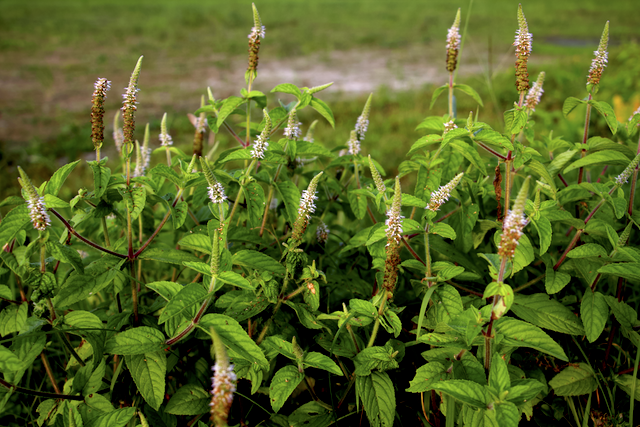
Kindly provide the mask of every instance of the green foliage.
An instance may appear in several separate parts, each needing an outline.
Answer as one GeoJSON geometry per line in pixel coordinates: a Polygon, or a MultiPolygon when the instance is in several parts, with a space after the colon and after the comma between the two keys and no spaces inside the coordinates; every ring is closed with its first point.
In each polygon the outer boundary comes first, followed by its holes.
{"type": "MultiPolygon", "coordinates": [[[[419,425],[423,416],[462,426],[516,426],[535,415],[539,425],[566,425],[566,417],[583,425],[600,414],[624,422],[638,396],[636,353],[640,343],[636,285],[640,280],[635,193],[624,180],[637,183],[632,159],[637,150],[633,127],[619,124],[614,108],[591,88],[587,98],[568,97],[561,112],[571,120],[581,108],[596,113],[582,140],[568,141],[552,135],[557,125],[543,109],[522,102],[503,114],[504,123],[493,127],[479,119],[486,113],[480,109],[465,120],[435,115],[411,124],[421,133],[398,168],[401,179],[411,182],[391,200],[392,179],[375,184],[367,169],[380,163],[361,154],[371,149],[364,133],[380,123],[359,121],[347,154],[301,137],[287,118],[294,109],[336,127],[339,121],[323,98],[331,83],[308,88],[284,82],[267,94],[251,89],[256,73],[249,73],[241,95],[216,100],[210,90],[207,104],[195,112],[208,122],[207,132],[228,133],[239,146],[212,145],[192,158],[176,147],[160,148],[168,162],[134,174],[125,152],[117,162],[104,158],[64,165],[43,184],[0,202],[0,206],[14,206],[0,221],[0,365],[1,379],[0,412],[9,424],[120,426],[137,423],[158,426],[194,425],[196,418],[211,412],[218,425],[240,423],[324,427],[364,411],[369,426],[419,425]],[[88,185],[67,203],[67,178],[76,167],[87,175],[88,185]],[[260,139],[269,146],[257,155],[260,139]],[[49,387],[52,378],[65,383],[49,387]],[[28,406],[23,396],[36,399],[28,406]]],[[[447,91],[483,108],[482,97],[472,86],[456,83],[438,88],[432,102],[447,91]]],[[[364,110],[378,108],[372,96],[364,110]]]]}

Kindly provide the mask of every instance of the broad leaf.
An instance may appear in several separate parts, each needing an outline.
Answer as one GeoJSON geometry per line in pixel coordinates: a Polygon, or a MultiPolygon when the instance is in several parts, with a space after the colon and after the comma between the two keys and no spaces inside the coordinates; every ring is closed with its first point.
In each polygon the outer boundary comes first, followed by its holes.
{"type": "Polygon", "coordinates": [[[166,368],[167,363],[164,350],[157,352],[125,356],[125,361],[138,390],[148,404],[156,410],[158,410],[164,399],[166,368]]]}
{"type": "Polygon", "coordinates": [[[114,336],[107,341],[105,345],[105,351],[110,354],[129,355],[138,355],[147,353],[151,353],[166,349],[166,339],[163,333],[156,329],[145,326],[129,329],[114,336]]]}
{"type": "Polygon", "coordinates": [[[580,311],[580,316],[584,326],[586,336],[589,342],[593,342],[598,339],[605,327],[609,314],[609,307],[606,302],[605,297],[599,292],[593,292],[589,286],[585,290],[581,304],[580,311]]]}
{"type": "Polygon", "coordinates": [[[452,379],[454,380],[441,381],[433,384],[432,389],[446,394],[453,397],[461,402],[477,408],[486,408],[485,392],[484,387],[474,382],[466,380],[462,380],[452,379]]]}
{"type": "Polygon", "coordinates": [[[547,334],[539,328],[535,326],[525,322],[511,318],[503,317],[500,321],[495,323],[496,332],[504,335],[502,342],[503,345],[518,347],[527,347],[535,349],[551,355],[565,361],[568,361],[567,357],[562,348],[547,334]]]}
{"type": "Polygon", "coordinates": [[[243,250],[232,255],[232,263],[236,265],[240,265],[244,267],[260,270],[263,270],[278,274],[285,274],[285,267],[277,261],[265,254],[254,250],[243,250]]]}
{"type": "Polygon", "coordinates": [[[363,403],[365,411],[370,422],[373,427],[392,427],[394,421],[396,402],[394,386],[388,374],[384,372],[373,372],[368,376],[360,376],[356,377],[356,387],[357,395],[363,403]]]}
{"type": "Polygon", "coordinates": [[[515,300],[515,304],[510,308],[516,315],[526,321],[542,328],[572,335],[583,335],[585,331],[580,321],[571,310],[556,300],[550,298],[545,294],[537,294],[529,296],[518,295],[515,300]]]}
{"type": "Polygon", "coordinates": [[[554,392],[557,396],[577,396],[591,393],[597,389],[598,385],[593,371],[586,363],[579,363],[578,366],[571,365],[566,368],[556,375],[553,379],[549,381],[549,385],[553,388],[554,392]]]}
{"type": "Polygon", "coordinates": [[[166,413],[177,415],[196,415],[209,412],[210,409],[209,404],[211,400],[211,396],[210,392],[195,384],[186,384],[177,390],[177,391],[170,399],[165,408],[166,413]]]}
{"type": "Polygon", "coordinates": [[[297,367],[291,365],[287,365],[279,370],[274,376],[269,387],[269,398],[274,412],[278,412],[295,389],[304,380],[304,374],[299,372],[297,367]]]}
{"type": "Polygon", "coordinates": [[[104,413],[90,420],[84,427],[124,427],[135,415],[136,411],[136,407],[128,407],[130,408],[125,408],[114,410],[110,412],[104,413]]]}

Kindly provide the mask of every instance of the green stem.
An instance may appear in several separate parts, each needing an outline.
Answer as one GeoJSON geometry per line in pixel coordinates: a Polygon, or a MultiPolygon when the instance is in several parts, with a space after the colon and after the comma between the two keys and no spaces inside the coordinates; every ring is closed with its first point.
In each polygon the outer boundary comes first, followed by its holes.
{"type": "Polygon", "coordinates": [[[449,75],[448,101],[449,105],[449,117],[450,121],[455,119],[453,108],[453,72],[450,72],[449,75]]]}
{"type": "MultiPolygon", "coordinates": [[[[583,133],[582,144],[586,144],[588,137],[589,126],[591,111],[591,105],[587,103],[586,109],[585,120],[585,124],[583,133]]],[[[583,180],[584,167],[580,167],[578,177],[578,184],[580,184],[583,180]]],[[[581,158],[584,158],[586,154],[586,150],[584,148],[581,152],[581,158]]],[[[592,93],[589,93],[588,101],[592,100],[592,93]]]]}
{"type": "Polygon", "coordinates": [[[34,396],[49,398],[54,399],[60,399],[80,401],[84,401],[84,396],[69,395],[54,393],[45,392],[24,388],[10,383],[1,378],[0,379],[0,384],[6,388],[13,391],[34,396]]]}
{"type": "Polygon", "coordinates": [[[384,294],[378,311],[378,315],[375,320],[371,336],[369,341],[367,347],[368,348],[372,347],[374,343],[379,329],[380,323],[380,317],[383,315],[386,302],[388,298],[388,292],[385,290],[383,290],[384,294]]]}
{"type": "MultiPolygon", "coordinates": [[[[161,222],[154,232],[140,248],[133,254],[132,259],[136,259],[148,246],[155,238],[159,233],[168,219],[171,214],[171,209],[169,209],[161,222]]],[[[182,195],[184,189],[180,188],[172,205],[174,207],[180,199],[182,195]]]]}
{"type": "Polygon", "coordinates": [[[108,229],[105,217],[102,217],[101,220],[104,237],[106,247],[108,248],[111,246],[108,231],[108,229]]]}
{"type": "Polygon", "coordinates": [[[637,347],[635,352],[637,352],[634,366],[630,397],[631,395],[630,401],[629,420],[633,425],[634,415],[634,406],[635,400],[634,398],[637,387],[637,378],[638,370],[640,359],[640,351],[637,347]]]}
{"type": "Polygon", "coordinates": [[[455,423],[456,415],[456,403],[455,398],[449,395],[443,394],[443,398],[445,399],[446,405],[446,413],[445,417],[446,427],[454,427],[455,423]]]}

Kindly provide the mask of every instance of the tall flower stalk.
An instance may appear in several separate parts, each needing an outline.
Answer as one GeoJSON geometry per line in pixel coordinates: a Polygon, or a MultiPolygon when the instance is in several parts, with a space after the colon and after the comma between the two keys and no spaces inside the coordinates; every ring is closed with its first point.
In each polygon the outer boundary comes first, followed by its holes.
{"type": "Polygon", "coordinates": [[[18,181],[27,196],[27,200],[31,221],[34,228],[42,232],[51,224],[50,218],[48,214],[45,202],[43,197],[39,195],[37,190],[24,170],[18,166],[20,177],[18,181]]]}
{"type": "Polygon", "coordinates": [[[237,377],[234,371],[234,365],[229,363],[229,359],[223,342],[214,328],[210,328],[210,335],[213,341],[212,352],[215,356],[215,363],[212,369],[215,375],[211,378],[212,384],[210,408],[211,418],[215,427],[226,427],[229,413],[233,400],[236,389],[236,385],[237,377]]]}
{"type": "Polygon", "coordinates": [[[167,123],[167,114],[166,111],[163,115],[161,122],[161,130],[159,136],[160,145],[165,147],[167,162],[167,164],[170,168],[172,164],[171,153],[169,147],[174,144],[171,136],[168,132],[167,123]]]}
{"type": "Polygon", "coordinates": [[[458,58],[461,42],[460,28],[461,10],[459,7],[453,24],[448,30],[446,42],[446,68],[449,73],[449,95],[448,99],[449,111],[449,119],[455,119],[456,115],[454,109],[453,89],[454,87],[454,72],[457,67],[458,58]]]}
{"type": "Polygon", "coordinates": [[[104,123],[103,119],[105,111],[104,108],[104,103],[107,96],[107,92],[111,86],[111,82],[104,78],[99,78],[94,85],[94,90],[92,98],[91,120],[92,126],[92,140],[96,153],[96,160],[100,162],[100,150],[104,140],[104,123]]]}
{"type": "Polygon", "coordinates": [[[535,109],[539,103],[544,92],[543,87],[545,76],[545,72],[541,72],[538,77],[529,90],[525,98],[524,105],[526,109],[529,114],[535,111],[535,109]]]}

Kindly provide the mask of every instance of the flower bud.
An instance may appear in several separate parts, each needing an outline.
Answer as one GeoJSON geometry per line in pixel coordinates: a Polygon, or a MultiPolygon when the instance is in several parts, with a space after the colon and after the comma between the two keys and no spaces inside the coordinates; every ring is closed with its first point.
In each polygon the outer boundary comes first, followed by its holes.
{"type": "Polygon", "coordinates": [[[104,108],[104,102],[106,98],[106,94],[111,86],[111,82],[104,78],[99,78],[94,85],[95,89],[92,98],[91,122],[92,124],[92,139],[95,149],[99,149],[102,145],[104,140],[104,124],[103,119],[105,111],[104,108]]]}
{"type": "Polygon", "coordinates": [[[138,60],[136,65],[131,75],[129,84],[124,95],[123,96],[124,99],[122,108],[124,119],[123,134],[124,144],[128,145],[127,156],[129,154],[131,147],[134,142],[135,120],[135,114],[137,102],[138,83],[143,55],[138,60]]]}
{"type": "Polygon", "coordinates": [[[458,8],[454,22],[451,28],[449,28],[447,36],[447,42],[446,46],[447,50],[446,61],[446,67],[447,71],[452,72],[456,69],[457,63],[457,58],[461,42],[461,37],[459,33],[460,19],[460,8],[458,8]]]}
{"type": "Polygon", "coordinates": [[[587,87],[591,85],[598,85],[604,68],[607,66],[608,58],[608,54],[607,50],[608,46],[609,30],[609,20],[605,25],[597,51],[594,51],[595,57],[592,61],[588,76],[587,87]]]}

